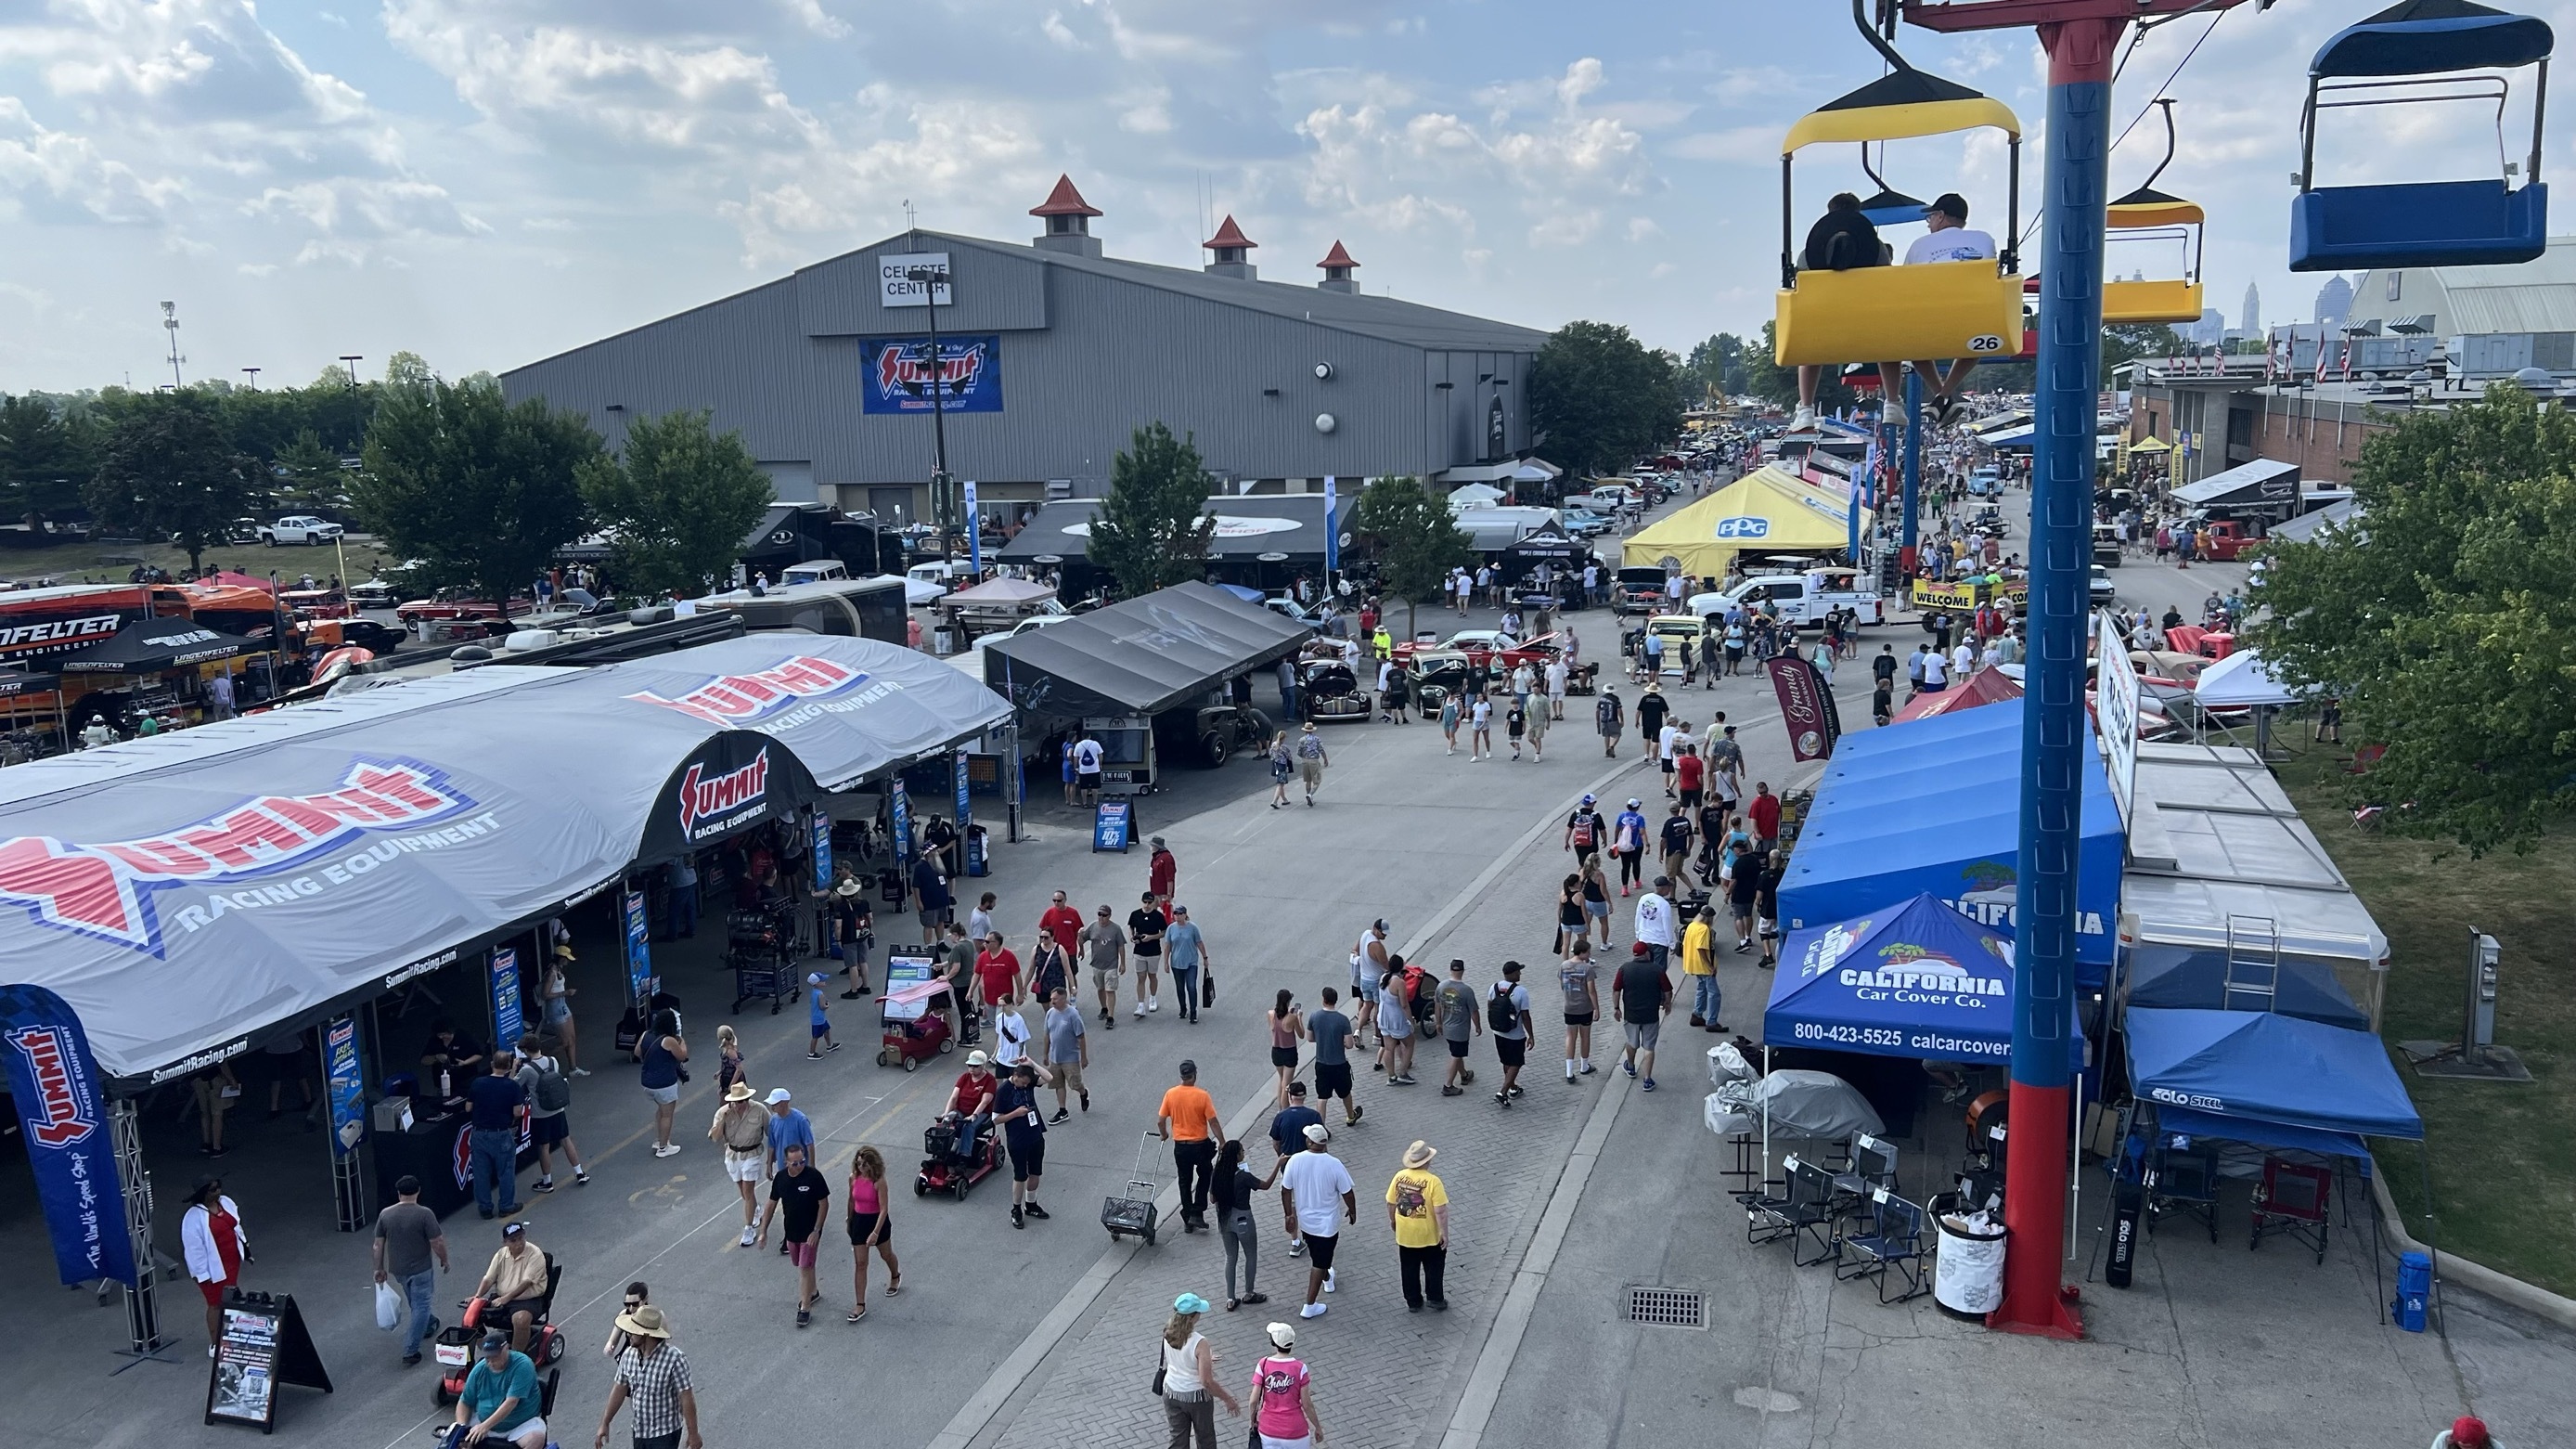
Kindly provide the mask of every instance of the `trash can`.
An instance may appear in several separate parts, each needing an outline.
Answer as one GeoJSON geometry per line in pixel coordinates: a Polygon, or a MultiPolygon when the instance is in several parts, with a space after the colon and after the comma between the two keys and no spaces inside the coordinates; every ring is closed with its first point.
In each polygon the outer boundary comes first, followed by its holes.
{"type": "Polygon", "coordinates": [[[2429,1254],[2418,1251],[2402,1253],[2396,1277],[2396,1297],[2391,1306],[2391,1315],[2401,1329],[2415,1334],[2426,1331],[2429,1295],[2431,1291],[2433,1266],[2429,1254]]]}
{"type": "Polygon", "coordinates": [[[950,628],[940,627],[933,630],[933,653],[944,658],[957,652],[956,634],[950,628]]]}
{"type": "Polygon", "coordinates": [[[969,826],[965,843],[966,874],[970,877],[985,877],[989,872],[987,853],[987,828],[979,823],[969,826]]]}
{"type": "Polygon", "coordinates": [[[1985,1227],[1960,1211],[1953,1195],[1936,1196],[1928,1205],[1938,1236],[1933,1295],[1939,1308],[1957,1317],[1982,1318],[2001,1304],[2007,1231],[1998,1222],[1985,1227]]]}

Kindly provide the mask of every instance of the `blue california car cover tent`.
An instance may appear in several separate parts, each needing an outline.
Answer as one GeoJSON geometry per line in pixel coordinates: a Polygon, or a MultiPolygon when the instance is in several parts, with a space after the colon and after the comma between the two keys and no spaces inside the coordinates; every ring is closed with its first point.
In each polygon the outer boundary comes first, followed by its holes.
{"type": "MultiPolygon", "coordinates": [[[[1978,923],[2010,934],[2015,920],[2023,700],[2013,700],[1845,736],[1820,780],[1777,894],[1782,923],[1791,930],[1821,926],[1893,906],[1929,892],[1978,923]]],[[[2085,751],[2076,908],[2078,976],[2087,988],[2102,985],[2113,956],[2124,843],[2118,812],[2098,755],[2085,751]]]]}
{"type": "Polygon", "coordinates": [[[2131,1085],[2139,1097],[2155,1104],[2163,1130],[2321,1152],[2361,1155],[2364,1136],[2421,1139],[2421,1122],[2377,1035],[2272,1013],[2191,1009],[2135,1009],[2125,1015],[2131,1085]]]}
{"type": "Polygon", "coordinates": [[[1935,896],[1926,894],[1853,919],[1787,934],[1762,1027],[1765,1043],[1917,1058],[1991,1062],[2009,1061],[2013,1030],[2012,943],[2007,937],[1966,919],[1935,896]]]}

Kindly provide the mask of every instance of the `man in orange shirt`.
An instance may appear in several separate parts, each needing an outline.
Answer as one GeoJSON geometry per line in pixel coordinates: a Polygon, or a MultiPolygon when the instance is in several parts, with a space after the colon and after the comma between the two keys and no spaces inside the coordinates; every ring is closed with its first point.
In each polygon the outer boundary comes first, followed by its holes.
{"type": "Polygon", "coordinates": [[[1179,1065],[1180,1083],[1166,1091],[1158,1110],[1158,1135],[1172,1141],[1185,1232],[1204,1232],[1206,1208],[1216,1154],[1225,1137],[1210,1095],[1197,1085],[1197,1066],[1194,1060],[1184,1060],[1179,1065]]]}

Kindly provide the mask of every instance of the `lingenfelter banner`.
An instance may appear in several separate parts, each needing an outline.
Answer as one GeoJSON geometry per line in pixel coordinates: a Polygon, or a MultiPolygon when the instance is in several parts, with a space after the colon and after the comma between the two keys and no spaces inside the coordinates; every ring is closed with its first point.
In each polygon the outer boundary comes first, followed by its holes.
{"type": "Polygon", "coordinates": [[[5,1041],[10,1085],[62,1282],[70,1286],[109,1278],[132,1286],[136,1281],[105,1092],[78,1018],[58,996],[42,987],[22,984],[0,988],[0,1041],[5,1041]]]}
{"type": "Polygon", "coordinates": [[[1779,702],[1795,759],[1802,762],[1830,757],[1841,732],[1837,705],[1815,665],[1802,657],[1781,656],[1768,661],[1766,666],[1779,702]]]}

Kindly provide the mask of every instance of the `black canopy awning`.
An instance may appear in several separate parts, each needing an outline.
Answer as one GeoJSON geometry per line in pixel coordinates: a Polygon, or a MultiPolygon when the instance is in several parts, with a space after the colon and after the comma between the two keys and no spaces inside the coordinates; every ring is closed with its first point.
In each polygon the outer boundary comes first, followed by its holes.
{"type": "Polygon", "coordinates": [[[171,617],[138,620],[125,625],[116,634],[60,660],[57,666],[63,673],[143,675],[233,657],[256,648],[250,641],[209,628],[188,618],[171,617]]]}
{"type": "Polygon", "coordinates": [[[1054,625],[993,642],[983,647],[985,682],[1029,715],[1064,718],[1098,714],[1155,713],[1201,695],[1239,674],[1295,652],[1311,632],[1267,608],[1251,604],[1204,583],[1173,586],[1054,625]]]}

